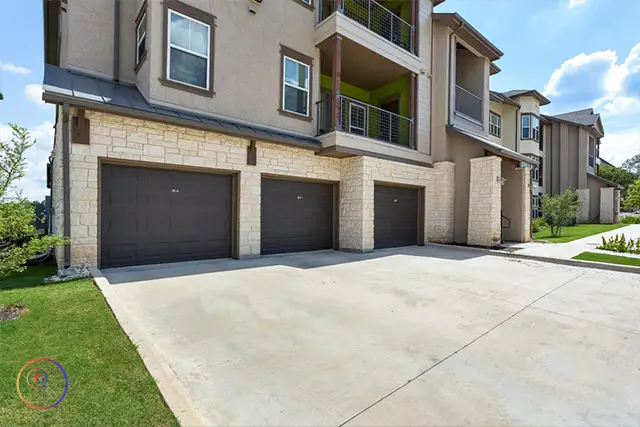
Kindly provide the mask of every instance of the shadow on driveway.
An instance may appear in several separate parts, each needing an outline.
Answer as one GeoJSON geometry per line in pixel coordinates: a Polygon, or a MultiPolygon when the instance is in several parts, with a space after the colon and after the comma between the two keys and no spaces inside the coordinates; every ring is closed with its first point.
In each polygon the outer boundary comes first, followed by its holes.
{"type": "Polygon", "coordinates": [[[105,269],[101,271],[112,285],[126,283],[220,272],[275,266],[286,266],[299,269],[311,269],[348,263],[364,261],[398,255],[403,255],[461,261],[486,256],[486,254],[462,250],[453,247],[449,248],[431,245],[376,250],[368,253],[355,253],[329,250],[323,251],[289,254],[272,255],[240,260],[232,259],[225,259],[129,267],[105,269]]]}

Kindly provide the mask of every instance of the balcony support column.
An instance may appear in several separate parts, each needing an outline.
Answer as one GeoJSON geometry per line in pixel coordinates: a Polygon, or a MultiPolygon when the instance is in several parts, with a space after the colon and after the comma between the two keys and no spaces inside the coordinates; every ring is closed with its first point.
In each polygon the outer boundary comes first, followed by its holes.
{"type": "Polygon", "coordinates": [[[419,6],[420,0],[413,0],[410,9],[409,20],[409,24],[413,26],[413,30],[411,34],[411,52],[416,54],[417,50],[416,42],[417,40],[417,27],[416,22],[419,15],[419,6]]]}
{"type": "MultiPolygon", "coordinates": [[[[340,106],[339,99],[341,79],[341,45],[342,37],[336,34],[333,38],[332,79],[332,104],[331,121],[332,129],[337,129],[340,116],[340,106]]],[[[338,1],[336,0],[336,6],[338,1]]]]}
{"type": "Polygon", "coordinates": [[[417,95],[416,97],[417,84],[416,86],[417,77],[415,73],[410,73],[409,78],[409,88],[408,92],[409,98],[409,116],[412,120],[412,124],[410,132],[410,148],[416,148],[417,144],[417,132],[416,107],[417,95]]]}

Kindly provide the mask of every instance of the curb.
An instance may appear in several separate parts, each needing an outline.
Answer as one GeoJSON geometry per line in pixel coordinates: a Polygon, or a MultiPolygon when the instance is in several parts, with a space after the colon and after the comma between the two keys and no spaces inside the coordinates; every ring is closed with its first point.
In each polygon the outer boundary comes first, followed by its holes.
{"type": "Polygon", "coordinates": [[[109,282],[99,269],[90,267],[94,282],[104,297],[121,327],[135,346],[146,368],[154,379],[167,405],[176,417],[181,426],[214,425],[194,408],[190,395],[179,380],[169,365],[164,359],[161,352],[154,346],[150,338],[134,319],[130,317],[123,304],[109,282]]]}
{"type": "Polygon", "coordinates": [[[517,251],[513,252],[507,252],[483,248],[464,246],[460,246],[448,244],[428,243],[428,245],[453,249],[457,249],[470,251],[479,252],[489,255],[507,258],[516,258],[551,263],[555,264],[603,270],[628,273],[640,274],[640,267],[589,261],[536,256],[520,254],[517,251]]]}

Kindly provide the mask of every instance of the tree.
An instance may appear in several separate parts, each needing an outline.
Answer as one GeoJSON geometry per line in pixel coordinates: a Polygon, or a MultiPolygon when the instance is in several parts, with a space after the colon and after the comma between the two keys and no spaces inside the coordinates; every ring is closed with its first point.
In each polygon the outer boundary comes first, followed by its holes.
{"type": "Polygon", "coordinates": [[[25,152],[36,143],[25,128],[10,123],[12,131],[12,139],[8,142],[0,141],[0,279],[6,277],[15,272],[24,271],[28,260],[54,246],[65,244],[67,240],[54,236],[49,236],[38,233],[34,226],[35,219],[35,209],[33,204],[22,197],[21,193],[14,188],[15,182],[25,176],[26,168],[25,152]]]}
{"type": "Polygon", "coordinates": [[[636,179],[640,179],[640,154],[638,154],[628,159],[622,164],[622,168],[635,175],[636,179]]]}
{"type": "Polygon", "coordinates": [[[626,209],[640,208],[640,180],[636,180],[629,186],[626,197],[624,200],[624,205],[626,209]]]}
{"type": "Polygon", "coordinates": [[[626,195],[627,188],[638,178],[632,173],[626,169],[608,165],[604,165],[599,168],[599,175],[603,178],[616,183],[625,188],[621,191],[623,199],[626,195]]]}
{"type": "Polygon", "coordinates": [[[578,196],[575,190],[568,188],[564,193],[553,196],[544,193],[541,198],[541,207],[545,221],[548,223],[553,237],[559,237],[561,234],[562,227],[569,225],[575,219],[577,211],[580,205],[578,196]]]}

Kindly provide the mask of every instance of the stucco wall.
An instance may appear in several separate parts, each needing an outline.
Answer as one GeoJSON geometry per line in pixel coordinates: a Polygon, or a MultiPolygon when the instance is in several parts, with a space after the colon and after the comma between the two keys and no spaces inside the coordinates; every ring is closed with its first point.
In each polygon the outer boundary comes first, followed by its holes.
{"type": "Polygon", "coordinates": [[[588,188],[590,193],[589,214],[589,221],[600,220],[601,198],[601,188],[607,188],[607,185],[597,179],[587,175],[587,180],[588,188]]]}
{"type": "Polygon", "coordinates": [[[505,183],[502,187],[501,203],[502,214],[510,220],[510,222],[505,220],[503,225],[508,227],[502,229],[503,236],[503,240],[515,242],[526,242],[530,240],[530,225],[531,211],[530,207],[531,193],[529,190],[530,178],[530,168],[521,168],[509,160],[503,159],[501,167],[502,177],[506,179],[505,183]]]}
{"type": "MultiPolygon", "coordinates": [[[[366,157],[355,157],[344,159],[318,156],[312,151],[257,141],[257,166],[248,166],[246,160],[248,140],[209,132],[108,114],[87,111],[91,124],[90,145],[71,144],[70,162],[71,170],[71,212],[72,264],[96,265],[98,260],[98,234],[99,166],[100,160],[131,160],[161,165],[183,166],[239,172],[239,218],[238,231],[240,256],[260,255],[260,180],[263,173],[337,182],[341,181],[340,222],[340,243],[345,249],[362,250],[373,250],[373,186],[376,181],[407,185],[428,189],[435,174],[432,168],[366,157]]],[[[62,206],[61,132],[57,131],[56,138],[57,159],[54,170],[54,205],[56,209],[53,228],[59,233],[62,229],[62,206]]],[[[437,226],[439,220],[450,221],[445,215],[436,215],[431,223],[429,217],[425,221],[425,237],[429,226],[437,226]]],[[[424,212],[429,212],[429,200],[425,198],[424,212]]],[[[439,229],[448,229],[450,225],[441,225],[439,229]]]]}

